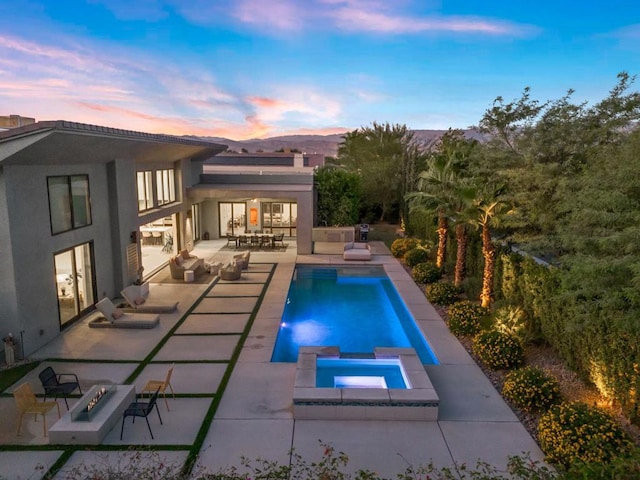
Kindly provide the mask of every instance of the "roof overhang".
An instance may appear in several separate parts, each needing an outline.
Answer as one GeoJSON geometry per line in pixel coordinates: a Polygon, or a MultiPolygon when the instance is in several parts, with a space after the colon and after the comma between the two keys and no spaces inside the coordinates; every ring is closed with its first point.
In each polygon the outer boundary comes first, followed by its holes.
{"type": "Polygon", "coordinates": [[[119,159],[133,160],[137,162],[169,162],[187,159],[203,161],[225,150],[226,145],[166,135],[137,132],[63,121],[46,121],[0,132],[0,165],[35,165],[104,163],[119,159]]]}

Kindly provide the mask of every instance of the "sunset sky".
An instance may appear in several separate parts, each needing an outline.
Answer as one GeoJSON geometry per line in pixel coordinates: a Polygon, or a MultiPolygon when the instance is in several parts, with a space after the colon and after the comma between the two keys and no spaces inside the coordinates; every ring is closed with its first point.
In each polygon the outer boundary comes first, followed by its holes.
{"type": "Polygon", "coordinates": [[[615,85],[618,72],[640,73],[640,3],[636,0],[538,0],[534,2],[493,0],[0,0],[0,115],[16,114],[43,120],[60,119],[155,133],[219,136],[237,140],[291,134],[344,132],[376,122],[401,123],[413,129],[465,128],[476,124],[498,95],[509,101],[518,97],[525,86],[531,87],[532,97],[541,100],[556,99],[573,87],[575,101],[598,102],[615,85]]]}

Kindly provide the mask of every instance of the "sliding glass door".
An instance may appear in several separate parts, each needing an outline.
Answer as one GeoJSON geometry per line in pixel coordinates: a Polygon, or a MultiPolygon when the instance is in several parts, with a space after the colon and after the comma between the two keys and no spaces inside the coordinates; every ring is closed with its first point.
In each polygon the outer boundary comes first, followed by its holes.
{"type": "Polygon", "coordinates": [[[96,295],[94,278],[93,245],[89,242],[58,253],[54,255],[55,274],[60,324],[62,328],[78,318],[90,308],[95,302],[96,295]]]}
{"type": "Polygon", "coordinates": [[[229,234],[234,235],[243,234],[247,228],[246,217],[246,203],[233,203],[221,202],[219,205],[219,222],[220,236],[222,237],[229,234]]]}

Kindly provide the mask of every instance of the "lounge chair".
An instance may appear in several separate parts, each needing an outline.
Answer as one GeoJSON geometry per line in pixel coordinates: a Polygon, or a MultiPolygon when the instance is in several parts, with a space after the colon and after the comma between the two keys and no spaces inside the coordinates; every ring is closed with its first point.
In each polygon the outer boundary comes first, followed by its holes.
{"type": "Polygon", "coordinates": [[[103,314],[104,319],[95,319],[89,322],[89,326],[95,328],[154,328],[159,322],[159,315],[156,313],[127,313],[116,307],[110,299],[106,297],[95,304],[96,308],[103,314]]]}
{"type": "Polygon", "coordinates": [[[242,264],[241,260],[229,263],[220,269],[220,276],[221,280],[230,281],[237,280],[241,278],[242,264]]]}
{"type": "Polygon", "coordinates": [[[149,300],[147,295],[143,293],[140,285],[130,285],[120,292],[133,311],[141,313],[166,313],[175,311],[179,302],[176,301],[166,300],[149,300]]]}
{"type": "Polygon", "coordinates": [[[248,268],[250,259],[250,251],[246,251],[245,253],[239,254],[233,256],[233,261],[240,262],[241,262],[241,267],[244,271],[248,268]]]}

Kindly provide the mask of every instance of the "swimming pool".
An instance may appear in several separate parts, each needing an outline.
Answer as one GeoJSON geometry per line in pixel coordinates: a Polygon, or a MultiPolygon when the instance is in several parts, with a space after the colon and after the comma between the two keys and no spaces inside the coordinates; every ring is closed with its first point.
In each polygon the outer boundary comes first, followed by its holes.
{"type": "Polygon", "coordinates": [[[294,273],[271,361],[276,362],[297,362],[299,346],[337,346],[343,354],[373,354],[375,347],[413,347],[423,364],[438,364],[437,360],[398,293],[381,266],[338,266],[298,265],[294,273]]]}
{"type": "Polygon", "coordinates": [[[316,387],[321,388],[385,388],[406,389],[408,382],[401,363],[398,358],[366,359],[318,358],[316,365],[316,387]]]}

